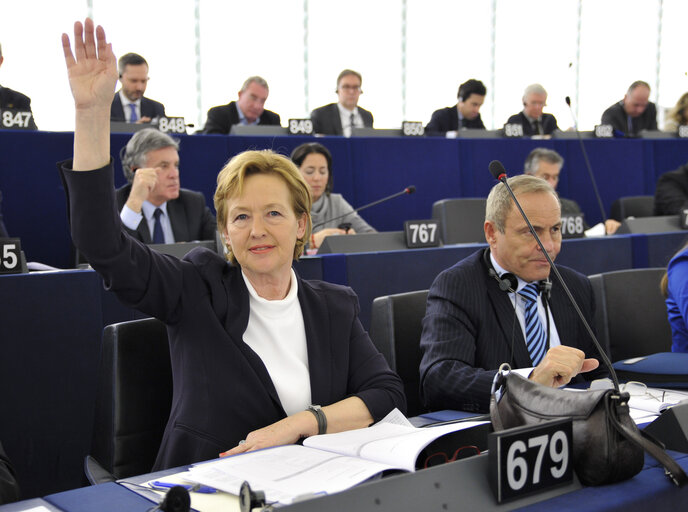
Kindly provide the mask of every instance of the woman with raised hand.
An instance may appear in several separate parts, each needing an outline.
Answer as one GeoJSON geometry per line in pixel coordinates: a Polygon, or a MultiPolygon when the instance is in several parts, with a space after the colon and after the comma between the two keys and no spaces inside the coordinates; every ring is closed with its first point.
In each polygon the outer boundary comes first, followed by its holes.
{"type": "Polygon", "coordinates": [[[364,427],[382,418],[395,407],[406,408],[401,382],[372,343],[358,319],[358,300],[351,289],[318,281],[301,280],[292,269],[292,262],[300,256],[311,229],[309,188],[289,159],[268,151],[250,151],[236,156],[221,170],[214,199],[220,232],[227,247],[229,262],[210,250],[195,249],[182,260],[156,253],[124,232],[115,205],[112,162],[110,155],[109,110],[117,76],[115,57],[102,29],[88,19],[74,24],[74,53],[67,35],[61,36],[76,113],[73,161],[59,164],[68,197],[72,235],[75,245],[123,302],[167,323],[173,376],[172,408],[154,470],[215,458],[221,452],[234,454],[275,445],[294,443],[303,437],[364,427]]]}

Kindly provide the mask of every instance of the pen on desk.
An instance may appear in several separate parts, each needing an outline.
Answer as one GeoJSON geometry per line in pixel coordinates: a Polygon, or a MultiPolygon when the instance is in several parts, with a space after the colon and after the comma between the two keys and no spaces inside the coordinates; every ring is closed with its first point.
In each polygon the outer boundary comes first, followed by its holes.
{"type": "Polygon", "coordinates": [[[191,492],[196,492],[200,493],[209,494],[217,492],[217,489],[207,486],[198,484],[194,485],[172,483],[168,482],[158,481],[154,481],[149,484],[153,489],[166,491],[171,488],[176,486],[180,486],[186,489],[191,492]]]}

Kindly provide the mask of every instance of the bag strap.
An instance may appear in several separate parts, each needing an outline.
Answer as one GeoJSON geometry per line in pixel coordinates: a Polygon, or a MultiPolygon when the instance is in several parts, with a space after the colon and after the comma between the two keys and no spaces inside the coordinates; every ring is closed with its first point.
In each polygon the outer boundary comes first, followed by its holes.
{"type": "MultiPolygon", "coordinates": [[[[667,454],[663,448],[646,438],[640,435],[639,431],[630,428],[619,421],[615,411],[610,411],[609,417],[613,426],[625,437],[646,451],[660,463],[665,468],[665,473],[672,481],[676,486],[681,487],[688,482],[688,476],[673,458],[667,454]]],[[[619,395],[610,395],[608,401],[613,401],[620,400],[619,395]]]]}

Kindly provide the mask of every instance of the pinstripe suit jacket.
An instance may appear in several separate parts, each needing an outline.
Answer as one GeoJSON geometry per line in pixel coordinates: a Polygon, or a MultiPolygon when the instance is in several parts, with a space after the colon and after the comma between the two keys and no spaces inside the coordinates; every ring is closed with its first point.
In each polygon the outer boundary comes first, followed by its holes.
{"type": "MultiPolygon", "coordinates": [[[[430,288],[421,341],[422,360],[420,366],[421,394],[425,403],[431,410],[452,409],[484,412],[488,410],[491,384],[497,369],[502,362],[509,362],[514,369],[532,366],[523,335],[508,293],[501,291],[496,280],[489,276],[482,249],[439,274],[430,288]]],[[[584,351],[587,357],[600,357],[559,282],[554,278],[549,303],[561,344],[578,348],[584,351]]],[[[586,277],[569,268],[557,266],[590,325],[593,326],[594,299],[591,286],[586,277]]],[[[586,374],[586,378],[598,378],[604,369],[586,374]]]]}

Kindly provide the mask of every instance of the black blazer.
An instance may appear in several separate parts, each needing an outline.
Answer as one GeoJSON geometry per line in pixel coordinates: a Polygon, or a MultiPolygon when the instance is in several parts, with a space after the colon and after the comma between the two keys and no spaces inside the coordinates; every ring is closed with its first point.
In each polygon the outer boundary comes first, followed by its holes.
{"type": "MultiPolygon", "coordinates": [[[[215,240],[216,234],[216,222],[215,218],[206,204],[202,193],[181,188],[179,198],[167,202],[167,209],[174,236],[176,242],[186,242],[200,240],[215,240]]],[[[144,217],[135,231],[123,226],[128,233],[141,242],[151,244],[152,240],[146,219],[144,217]]],[[[116,195],[118,212],[121,211],[127,200],[131,189],[131,183],[116,190],[116,195]]]]}
{"type": "MultiPolygon", "coordinates": [[[[343,131],[339,109],[336,103],[332,103],[315,109],[311,112],[311,119],[313,123],[314,133],[329,135],[343,135],[343,131]]],[[[363,121],[365,127],[373,127],[373,117],[372,113],[358,106],[358,111],[363,121]]]]}
{"type": "MultiPolygon", "coordinates": [[[[145,97],[142,97],[141,102],[141,117],[148,117],[152,119],[159,117],[166,117],[164,104],[145,97]]],[[[111,121],[120,122],[125,122],[126,120],[119,92],[116,92],[111,105],[111,121]]]]}
{"type": "MultiPolygon", "coordinates": [[[[425,129],[425,133],[429,135],[438,134],[444,134],[449,131],[455,131],[459,129],[459,119],[456,105],[436,110],[432,115],[431,119],[425,129]]],[[[470,129],[486,129],[480,115],[480,114],[474,119],[462,119],[461,128],[470,129]]]]}
{"type": "MultiPolygon", "coordinates": [[[[490,389],[496,370],[501,363],[508,362],[514,369],[532,366],[521,329],[508,293],[501,291],[496,280],[488,275],[488,270],[483,260],[484,248],[439,274],[430,288],[421,341],[422,360],[420,366],[421,392],[426,405],[432,410],[451,409],[486,412],[489,407],[490,389]]],[[[599,358],[598,353],[558,281],[554,276],[549,303],[561,344],[578,348],[584,351],[587,357],[599,358]]],[[[586,277],[569,268],[557,266],[588,322],[593,329],[594,299],[590,283],[586,277]]],[[[604,369],[584,374],[586,379],[599,378],[604,369]]]]}
{"type": "Polygon", "coordinates": [[[9,460],[5,453],[1,443],[0,444],[0,505],[10,503],[18,500],[20,494],[18,485],[16,481],[15,473],[9,460]]]}
{"type": "Polygon", "coordinates": [[[678,169],[664,173],[658,179],[655,192],[654,207],[654,214],[659,216],[664,215],[676,215],[680,213],[688,207],[688,164],[682,166],[678,169]]]}
{"type": "Polygon", "coordinates": [[[658,130],[656,107],[654,103],[649,102],[646,108],[640,116],[631,119],[632,130],[629,133],[627,121],[628,117],[623,107],[623,101],[616,103],[605,110],[601,118],[601,124],[607,124],[612,126],[614,131],[621,135],[628,136],[635,136],[642,130],[658,130]]]}
{"type": "Polygon", "coordinates": [[[37,129],[31,108],[31,101],[29,97],[19,92],[6,87],[0,86],[0,109],[15,109],[21,111],[27,111],[32,113],[31,119],[29,123],[30,129],[37,130],[37,129]]]}
{"type": "MultiPolygon", "coordinates": [[[[531,123],[528,120],[523,112],[511,116],[505,124],[520,124],[523,128],[523,136],[531,136],[536,135],[533,130],[531,123]]],[[[556,119],[552,114],[544,113],[543,112],[541,121],[543,134],[546,135],[550,134],[556,130],[559,130],[556,119]]]]}
{"type": "MultiPolygon", "coordinates": [[[[235,100],[226,105],[213,107],[208,112],[206,122],[202,133],[209,134],[229,134],[232,126],[240,123],[240,120],[235,100]]],[[[278,114],[268,110],[264,110],[260,117],[259,125],[281,125],[280,117],[278,114]]]]}
{"type": "MultiPolygon", "coordinates": [[[[122,302],[166,323],[169,337],[173,382],[172,408],[154,470],[184,465],[217,457],[219,453],[234,446],[250,432],[278,421],[286,416],[271,378],[261,359],[242,339],[250,317],[249,294],[239,268],[231,265],[214,252],[200,248],[194,249],[182,260],[153,251],[124,233],[115,206],[112,165],[89,172],[71,172],[71,162],[60,163],[60,171],[69,205],[71,232],[75,244],[122,302]]],[[[406,410],[402,383],[374,346],[358,319],[359,306],[355,295],[350,288],[318,281],[305,281],[298,278],[298,296],[305,327],[310,377],[312,403],[325,406],[354,395],[362,399],[377,422],[395,407],[406,410]]]]}

